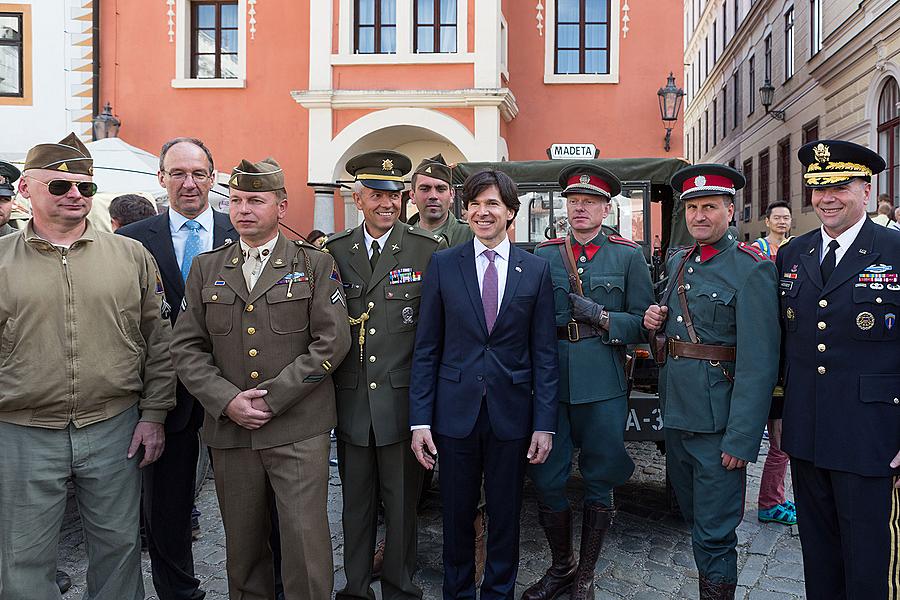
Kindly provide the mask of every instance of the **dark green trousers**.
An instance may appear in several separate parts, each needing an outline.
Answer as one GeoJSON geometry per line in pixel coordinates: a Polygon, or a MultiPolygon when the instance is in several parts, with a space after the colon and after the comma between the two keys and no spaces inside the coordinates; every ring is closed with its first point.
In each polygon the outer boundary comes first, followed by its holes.
{"type": "Polygon", "coordinates": [[[737,579],[736,529],[742,520],[746,485],[746,469],[728,470],[722,466],[721,449],[722,433],[703,434],[665,428],[667,473],[683,515],[692,528],[692,543],[695,560],[699,574],[714,583],[735,583],[737,579]]]}
{"type": "Polygon", "coordinates": [[[566,484],[570,475],[573,450],[579,447],[579,468],[585,484],[585,502],[602,504],[611,508],[613,488],[626,482],[634,471],[634,463],[625,451],[623,435],[627,414],[627,399],[623,396],[610,400],[581,404],[559,403],[557,428],[551,452],[546,461],[539,465],[529,465],[528,473],[535,485],[540,503],[553,511],[564,511],[569,506],[566,494],[566,484]]]}
{"type": "Polygon", "coordinates": [[[385,528],[385,552],[381,579],[382,599],[387,600],[409,600],[422,598],[422,591],[411,582],[416,563],[416,510],[424,470],[411,452],[409,440],[385,446],[358,446],[339,440],[337,445],[339,470],[342,482],[344,546],[344,566],[347,582],[346,586],[336,594],[336,600],[376,600],[371,585],[371,577],[377,525],[377,503],[380,498],[384,506],[385,528]]]}

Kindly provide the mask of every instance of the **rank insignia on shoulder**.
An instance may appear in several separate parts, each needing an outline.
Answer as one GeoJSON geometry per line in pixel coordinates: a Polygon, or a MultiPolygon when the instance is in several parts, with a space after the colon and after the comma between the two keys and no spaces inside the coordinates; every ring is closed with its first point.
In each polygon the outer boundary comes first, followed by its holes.
{"type": "Polygon", "coordinates": [[[336,289],[333,293],[330,298],[333,305],[339,302],[346,307],[346,304],[344,300],[343,295],[339,289],[336,289]]]}
{"type": "Polygon", "coordinates": [[[326,360],[322,362],[322,366],[325,371],[329,371],[331,369],[332,365],[329,360],[326,360]]]}
{"type": "Polygon", "coordinates": [[[556,238],[550,239],[540,243],[537,247],[542,247],[550,245],[556,245],[565,243],[565,238],[563,237],[556,238]]]}
{"type": "Polygon", "coordinates": [[[389,274],[389,284],[392,285],[407,283],[418,282],[422,280],[422,271],[415,271],[411,268],[401,268],[391,271],[389,274]]]}
{"type": "Polygon", "coordinates": [[[162,319],[169,319],[171,314],[171,306],[163,296],[161,306],[160,315],[162,319]]]}
{"type": "Polygon", "coordinates": [[[186,298],[185,296],[182,300],[180,307],[181,312],[186,311],[187,307],[187,303],[186,298]]]}
{"type": "Polygon", "coordinates": [[[612,234],[607,237],[609,241],[617,244],[629,246],[637,249],[640,245],[633,241],[616,234],[612,234]]]}

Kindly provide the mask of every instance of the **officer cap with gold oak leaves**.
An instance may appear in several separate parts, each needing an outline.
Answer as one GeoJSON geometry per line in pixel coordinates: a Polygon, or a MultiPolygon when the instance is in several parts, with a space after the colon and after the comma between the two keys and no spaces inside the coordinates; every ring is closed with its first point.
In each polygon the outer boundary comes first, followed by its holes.
{"type": "Polygon", "coordinates": [[[28,151],[23,169],[25,171],[36,169],[51,170],[66,173],[72,173],[93,176],[93,160],[88,150],[75,133],[71,133],[58,143],[49,143],[39,144],[33,147],[28,151]]]}
{"type": "Polygon", "coordinates": [[[411,160],[406,156],[398,152],[387,150],[377,150],[357,155],[348,160],[345,168],[347,172],[363,185],[371,189],[386,191],[399,191],[405,188],[404,177],[412,168],[411,160]]]}
{"type": "Polygon", "coordinates": [[[242,160],[239,165],[233,168],[229,181],[229,188],[247,192],[263,192],[279,190],[285,188],[284,172],[274,158],[266,158],[258,162],[254,163],[246,159],[242,160]]]}
{"type": "Polygon", "coordinates": [[[804,183],[807,188],[825,188],[844,184],[853,178],[858,177],[871,182],[871,176],[884,170],[886,166],[885,160],[875,152],[863,146],[850,142],[838,140],[817,140],[806,144],[798,150],[798,157],[804,167],[804,183]]]}

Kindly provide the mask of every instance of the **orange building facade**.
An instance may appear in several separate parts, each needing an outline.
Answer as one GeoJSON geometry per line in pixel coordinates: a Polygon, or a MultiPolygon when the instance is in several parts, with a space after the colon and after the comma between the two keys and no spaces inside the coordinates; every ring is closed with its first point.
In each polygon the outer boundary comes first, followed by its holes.
{"type": "Polygon", "coordinates": [[[146,0],[135,2],[102,0],[100,8],[100,99],[111,103],[122,122],[120,138],[152,152],[174,136],[199,136],[213,150],[217,169],[226,174],[241,158],[275,157],[285,169],[289,198],[288,225],[304,233],[314,227],[328,232],[360,222],[347,188],[333,188],[333,182],[350,179],[343,166],[353,154],[383,147],[408,154],[414,163],[440,152],[449,161],[544,160],[552,143],[594,143],[601,158],[682,156],[680,122],[672,133],[672,149],[665,152],[657,93],[670,71],[682,82],[683,7],[681,0],[540,0],[535,3],[510,0],[146,0]]]}

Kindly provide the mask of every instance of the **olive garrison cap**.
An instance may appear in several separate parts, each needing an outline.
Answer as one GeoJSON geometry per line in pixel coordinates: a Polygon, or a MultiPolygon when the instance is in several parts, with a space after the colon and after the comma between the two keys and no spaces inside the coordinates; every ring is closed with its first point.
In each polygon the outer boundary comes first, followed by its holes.
{"type": "Polygon", "coordinates": [[[19,169],[10,163],[5,161],[0,161],[0,197],[13,197],[17,194],[13,184],[21,175],[19,169]]]}
{"type": "Polygon", "coordinates": [[[244,159],[232,171],[229,183],[230,188],[248,192],[262,192],[279,190],[285,187],[283,171],[278,163],[272,158],[266,158],[258,162],[254,163],[244,159]]]}
{"type": "Polygon", "coordinates": [[[75,133],[71,133],[58,143],[38,144],[30,149],[27,154],[23,170],[38,169],[53,170],[61,172],[88,175],[93,175],[93,160],[88,150],[75,133]]]}
{"type": "Polygon", "coordinates": [[[870,182],[871,175],[879,173],[885,169],[886,163],[877,153],[863,146],[849,142],[837,140],[818,140],[806,144],[799,149],[798,157],[804,167],[804,183],[807,188],[821,188],[842,185],[856,176],[870,182]]]}
{"type": "Polygon", "coordinates": [[[387,150],[377,150],[357,155],[348,160],[345,168],[347,172],[366,187],[373,189],[388,191],[397,191],[405,189],[404,177],[412,168],[411,160],[406,156],[398,152],[387,150]]]}
{"type": "Polygon", "coordinates": [[[697,164],[680,169],[672,176],[670,185],[680,196],[682,200],[686,200],[699,197],[723,195],[733,198],[738,190],[743,188],[746,184],[744,176],[737,170],[723,164],[697,164]]]}
{"type": "Polygon", "coordinates": [[[443,157],[440,153],[433,157],[423,159],[415,169],[414,174],[425,175],[445,182],[451,185],[451,169],[447,164],[443,157]]]}
{"type": "Polygon", "coordinates": [[[608,200],[612,197],[621,194],[621,183],[616,175],[604,168],[589,163],[577,163],[564,167],[561,171],[558,178],[558,183],[563,189],[561,195],[565,197],[573,193],[599,196],[608,200]]]}

